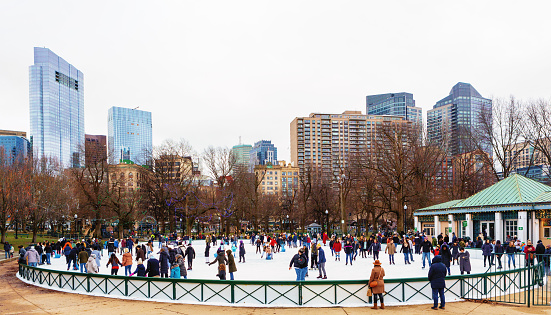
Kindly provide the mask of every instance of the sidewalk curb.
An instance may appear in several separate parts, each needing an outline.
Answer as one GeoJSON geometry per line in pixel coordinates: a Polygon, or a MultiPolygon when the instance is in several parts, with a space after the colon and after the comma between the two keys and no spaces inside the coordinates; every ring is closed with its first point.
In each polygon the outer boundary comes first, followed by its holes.
{"type": "Polygon", "coordinates": [[[8,263],[13,261],[17,261],[18,258],[16,257],[14,257],[12,258],[0,260],[0,264],[8,263]]]}

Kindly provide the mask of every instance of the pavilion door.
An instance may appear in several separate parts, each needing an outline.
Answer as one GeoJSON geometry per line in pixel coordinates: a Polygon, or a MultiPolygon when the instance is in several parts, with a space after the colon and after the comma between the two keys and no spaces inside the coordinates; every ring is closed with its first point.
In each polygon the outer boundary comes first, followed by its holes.
{"type": "Polygon", "coordinates": [[[482,234],[483,234],[485,238],[489,238],[493,240],[495,239],[495,223],[493,222],[488,221],[484,221],[479,224],[481,224],[481,228],[480,230],[482,234]]]}

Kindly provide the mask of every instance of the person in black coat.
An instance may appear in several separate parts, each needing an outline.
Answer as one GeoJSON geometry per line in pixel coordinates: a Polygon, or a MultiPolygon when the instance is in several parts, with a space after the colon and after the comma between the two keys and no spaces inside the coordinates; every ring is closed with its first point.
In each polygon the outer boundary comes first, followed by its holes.
{"type": "Polygon", "coordinates": [[[166,252],[163,247],[160,252],[159,262],[160,264],[160,273],[161,277],[166,278],[168,278],[169,260],[169,256],[167,252],[166,252]]]}
{"type": "Polygon", "coordinates": [[[459,246],[456,239],[450,247],[452,255],[452,264],[455,264],[456,261],[458,261],[459,250],[459,246]]]}
{"type": "Polygon", "coordinates": [[[536,247],[536,252],[535,252],[538,263],[544,261],[544,254],[546,250],[546,249],[541,240],[538,240],[536,247]]]}
{"type": "Polygon", "coordinates": [[[187,257],[188,265],[188,269],[186,270],[192,270],[192,262],[194,258],[195,260],[195,252],[191,244],[191,242],[186,249],[185,253],[184,258],[187,257]]]}
{"type": "Polygon", "coordinates": [[[429,282],[430,281],[431,285],[434,304],[432,308],[434,310],[438,309],[438,296],[440,296],[440,308],[445,310],[445,301],[444,290],[446,286],[445,281],[447,270],[446,266],[442,262],[442,258],[439,254],[433,258],[432,263],[429,270],[428,277],[429,282]]]}
{"type": "Polygon", "coordinates": [[[449,275],[451,274],[450,269],[450,263],[452,259],[451,251],[446,243],[444,243],[441,248],[440,252],[440,256],[442,256],[442,262],[446,267],[449,275]]]}
{"type": "Polygon", "coordinates": [[[242,259],[244,264],[245,262],[245,246],[242,240],[240,241],[239,250],[239,260],[240,264],[242,259]]]}
{"type": "Polygon", "coordinates": [[[159,277],[160,264],[158,260],[152,255],[148,260],[147,265],[146,274],[147,272],[147,277],[159,277]]]}

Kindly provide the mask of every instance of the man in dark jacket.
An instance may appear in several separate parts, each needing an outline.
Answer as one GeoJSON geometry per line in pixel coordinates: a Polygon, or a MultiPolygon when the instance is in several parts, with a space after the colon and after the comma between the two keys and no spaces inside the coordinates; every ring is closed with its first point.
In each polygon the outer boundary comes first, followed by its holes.
{"type": "Polygon", "coordinates": [[[316,278],[321,279],[327,279],[325,267],[326,259],[324,251],[319,242],[317,245],[318,250],[318,254],[317,258],[318,258],[317,264],[319,272],[319,276],[316,278]],[[323,278],[322,275],[322,270],[323,272],[323,278]]]}
{"type": "Polygon", "coordinates": [[[546,249],[541,240],[538,240],[536,247],[536,256],[538,263],[544,261],[544,254],[546,249]]]}
{"type": "Polygon", "coordinates": [[[146,273],[147,271],[147,277],[159,277],[159,262],[152,254],[151,257],[148,259],[146,273]]]}
{"type": "Polygon", "coordinates": [[[491,259],[493,248],[488,239],[487,238],[486,243],[483,244],[481,250],[482,248],[482,253],[484,257],[484,267],[486,267],[486,261],[488,261],[489,266],[494,265],[491,263],[491,259]]]}
{"type": "Polygon", "coordinates": [[[195,260],[195,252],[191,244],[191,242],[186,249],[184,257],[188,256],[187,257],[188,265],[188,269],[186,270],[192,270],[192,262],[194,258],[195,260]]]}
{"type": "Polygon", "coordinates": [[[429,282],[430,281],[431,285],[434,304],[432,308],[434,310],[438,310],[438,296],[440,296],[440,309],[445,309],[445,298],[444,294],[445,284],[445,279],[447,271],[446,266],[442,263],[442,259],[440,255],[438,255],[433,258],[432,263],[429,270],[428,277],[429,282]]]}
{"type": "Polygon", "coordinates": [[[304,247],[301,247],[298,252],[298,253],[294,255],[291,261],[290,262],[289,269],[290,271],[292,267],[294,267],[297,275],[297,277],[296,281],[304,281],[308,266],[308,261],[307,257],[305,253],[304,247]]]}
{"type": "Polygon", "coordinates": [[[424,241],[421,244],[422,257],[423,267],[422,267],[424,270],[425,266],[425,258],[428,262],[430,268],[431,264],[430,254],[433,249],[432,241],[431,243],[428,238],[429,237],[425,237],[424,241]]]}

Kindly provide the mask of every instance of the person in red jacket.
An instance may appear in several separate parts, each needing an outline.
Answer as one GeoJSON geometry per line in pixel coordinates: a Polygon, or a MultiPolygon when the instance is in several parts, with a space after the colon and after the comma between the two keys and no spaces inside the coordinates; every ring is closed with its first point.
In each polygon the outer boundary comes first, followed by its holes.
{"type": "Polygon", "coordinates": [[[340,262],[340,253],[342,248],[342,244],[341,243],[340,238],[333,244],[333,248],[335,252],[335,261],[337,261],[337,258],[340,262]]]}
{"type": "Polygon", "coordinates": [[[527,242],[524,248],[524,252],[526,256],[526,265],[528,265],[529,266],[534,264],[534,259],[536,250],[531,241],[532,240],[527,240],[527,242]]]}
{"type": "Polygon", "coordinates": [[[325,247],[326,245],[326,241],[328,240],[328,236],[326,232],[324,232],[323,235],[323,243],[325,247]]]}

